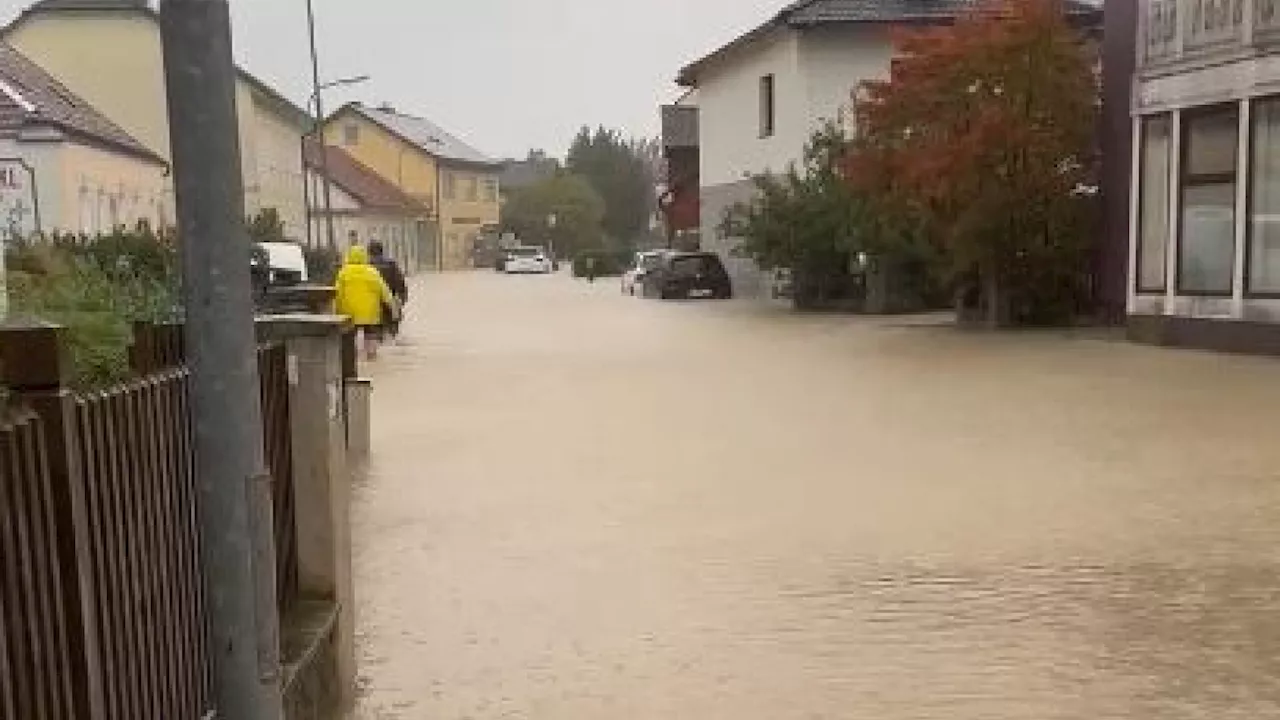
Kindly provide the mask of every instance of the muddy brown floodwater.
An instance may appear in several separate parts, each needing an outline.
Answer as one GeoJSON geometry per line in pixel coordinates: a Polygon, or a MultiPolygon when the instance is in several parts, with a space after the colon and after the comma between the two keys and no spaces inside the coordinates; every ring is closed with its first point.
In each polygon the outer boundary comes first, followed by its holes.
{"type": "Polygon", "coordinates": [[[1280,717],[1280,422],[1280,362],[1146,348],[1064,333],[966,334],[916,321],[797,316],[736,303],[678,304],[620,297],[614,280],[591,286],[562,277],[507,277],[480,272],[420,279],[407,330],[414,345],[390,350],[375,369],[374,460],[355,496],[363,720],[816,720],[1256,720],[1280,717]]]}

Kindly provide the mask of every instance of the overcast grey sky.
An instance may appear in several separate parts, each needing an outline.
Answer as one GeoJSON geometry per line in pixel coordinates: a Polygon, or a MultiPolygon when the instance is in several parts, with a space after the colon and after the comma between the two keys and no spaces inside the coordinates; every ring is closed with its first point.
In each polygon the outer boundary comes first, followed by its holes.
{"type": "MultiPolygon", "coordinates": [[[[323,77],[369,74],[374,79],[357,89],[325,93],[328,107],[356,99],[371,103],[390,102],[403,111],[426,116],[492,156],[521,156],[532,146],[560,154],[580,124],[607,124],[635,134],[657,135],[657,106],[678,95],[672,79],[681,66],[764,20],[786,2],[781,0],[315,0],[323,77]]],[[[309,94],[310,73],[303,0],[231,0],[237,61],[302,105],[309,94]]],[[[0,0],[0,13],[6,23],[33,0],[0,0]]]]}

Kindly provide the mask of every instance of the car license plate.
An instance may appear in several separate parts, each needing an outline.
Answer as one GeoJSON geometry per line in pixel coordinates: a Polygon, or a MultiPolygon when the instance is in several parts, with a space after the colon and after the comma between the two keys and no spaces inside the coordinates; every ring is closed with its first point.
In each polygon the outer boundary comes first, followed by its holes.
{"type": "Polygon", "coordinates": [[[704,298],[713,296],[714,292],[709,289],[692,289],[689,294],[689,298],[704,298]]]}

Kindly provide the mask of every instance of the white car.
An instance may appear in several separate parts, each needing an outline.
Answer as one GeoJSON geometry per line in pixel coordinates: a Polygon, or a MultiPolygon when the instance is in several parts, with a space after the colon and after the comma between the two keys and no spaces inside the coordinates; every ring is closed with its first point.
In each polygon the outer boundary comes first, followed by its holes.
{"type": "Polygon", "coordinates": [[[553,263],[541,247],[515,247],[508,250],[503,271],[509,274],[522,273],[528,273],[547,274],[552,272],[553,263]]]}
{"type": "Polygon", "coordinates": [[[644,277],[658,265],[666,250],[637,252],[632,266],[623,275],[621,281],[621,289],[623,294],[633,295],[637,294],[637,288],[642,286],[644,277]]]}

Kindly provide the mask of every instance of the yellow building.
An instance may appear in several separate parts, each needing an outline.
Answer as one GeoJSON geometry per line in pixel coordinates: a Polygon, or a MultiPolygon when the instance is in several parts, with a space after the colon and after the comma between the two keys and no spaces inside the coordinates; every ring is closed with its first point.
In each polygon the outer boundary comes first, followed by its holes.
{"type": "Polygon", "coordinates": [[[141,220],[155,228],[164,222],[170,207],[166,195],[168,167],[166,162],[10,46],[0,42],[0,235],[5,241],[27,238],[37,233],[103,234],[120,227],[134,228],[141,220]]]}
{"type": "MultiPolygon", "coordinates": [[[[162,52],[158,16],[145,0],[41,0],[23,12],[0,36],[154,153],[167,161],[171,157],[162,52]]],[[[291,237],[304,238],[306,231],[301,139],[311,126],[310,116],[264,83],[240,69],[236,86],[246,210],[249,215],[268,207],[277,209],[291,237]]],[[[172,208],[172,187],[167,188],[168,204],[172,208]]]]}
{"type": "Polygon", "coordinates": [[[401,113],[387,106],[371,108],[353,102],[328,117],[325,128],[326,142],[340,148],[403,192],[431,209],[437,224],[418,254],[426,266],[444,270],[472,268],[475,242],[482,231],[498,225],[500,211],[498,179],[501,165],[429,121],[401,113]]]}

